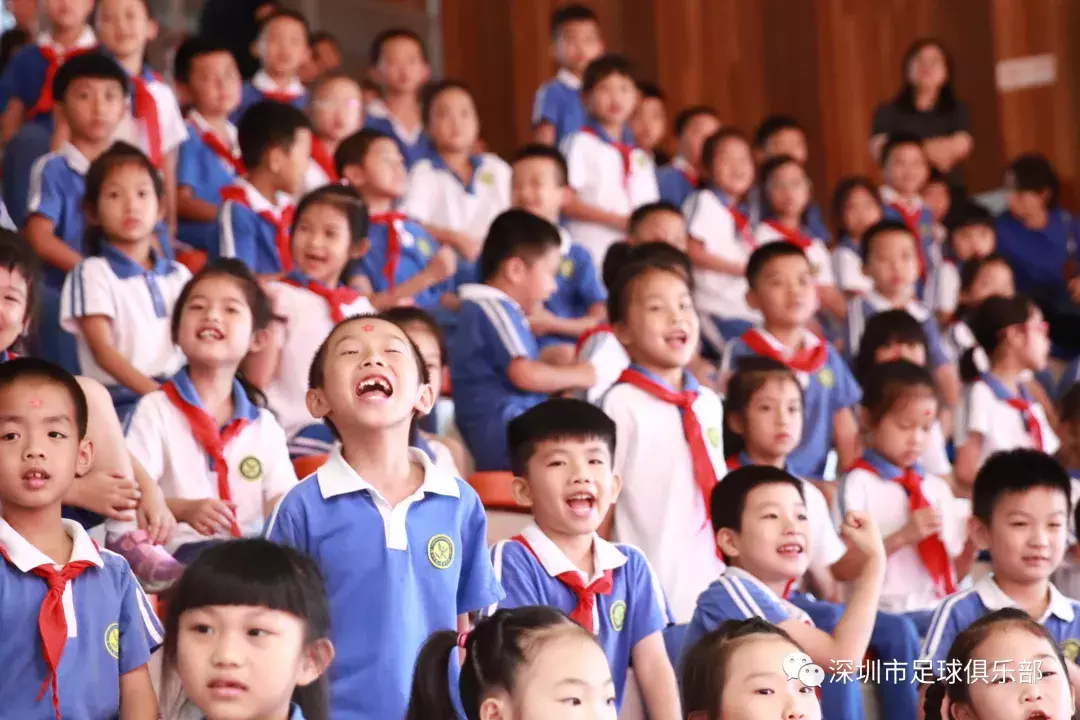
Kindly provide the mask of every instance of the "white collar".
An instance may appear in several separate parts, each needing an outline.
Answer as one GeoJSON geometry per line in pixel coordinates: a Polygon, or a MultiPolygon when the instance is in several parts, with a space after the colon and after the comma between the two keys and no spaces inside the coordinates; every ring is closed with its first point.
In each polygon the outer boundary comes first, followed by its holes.
{"type": "Polygon", "coordinates": [[[291,79],[285,86],[281,86],[270,77],[264,70],[260,69],[252,78],[251,82],[253,87],[261,92],[284,93],[289,95],[298,97],[304,94],[305,88],[298,78],[291,79]]]}
{"type": "MultiPolygon", "coordinates": [[[[0,541],[10,560],[20,572],[27,573],[37,567],[44,565],[52,567],[56,565],[52,560],[24,538],[4,520],[0,518],[0,541]]],[[[88,561],[100,568],[104,566],[104,562],[93,541],[80,524],[72,520],[62,520],[65,530],[73,542],[72,554],[68,562],[81,561],[88,561]]]]}
{"type": "MultiPolygon", "coordinates": [[[[988,575],[975,583],[974,590],[988,610],[995,611],[1009,607],[1018,607],[1011,597],[1006,594],[995,581],[992,575],[988,575]]],[[[1072,601],[1061,593],[1053,584],[1049,582],[1050,596],[1050,601],[1045,615],[1038,621],[1044,624],[1051,614],[1066,622],[1072,622],[1075,616],[1075,612],[1072,601]]]]}
{"type": "MultiPolygon", "coordinates": [[[[187,119],[194,124],[198,130],[202,133],[208,132],[217,135],[216,131],[199,111],[195,109],[191,109],[188,113],[187,119]]],[[[229,141],[233,149],[238,151],[238,135],[236,127],[232,122],[226,120],[226,129],[227,137],[222,139],[229,141]]]]}
{"type": "Polygon", "coordinates": [[[687,159],[680,155],[677,155],[671,159],[670,164],[673,167],[681,171],[692,172],[696,174],[696,171],[687,159]]]}
{"type": "Polygon", "coordinates": [[[570,251],[572,243],[572,236],[566,228],[561,226],[557,226],[559,230],[560,238],[560,254],[566,256],[570,251]]]}
{"type": "Polygon", "coordinates": [[[405,127],[396,116],[391,113],[384,100],[377,97],[364,105],[365,117],[372,117],[384,119],[390,124],[393,131],[398,137],[402,138],[410,145],[414,145],[419,141],[424,129],[423,124],[411,129],[405,127]]]}
{"type": "Polygon", "coordinates": [[[65,160],[69,167],[77,173],[84,176],[86,175],[91,164],[90,160],[84,155],[71,143],[67,142],[59,148],[57,152],[65,160]]]}
{"type": "Polygon", "coordinates": [[[268,199],[256,188],[243,178],[238,178],[235,184],[244,191],[249,206],[254,213],[270,212],[276,217],[280,217],[290,203],[290,199],[287,194],[278,192],[276,205],[268,199]]]}
{"type": "Polygon", "coordinates": [[[740,568],[728,565],[724,569],[723,575],[733,577],[754,584],[765,592],[779,603],[783,602],[783,598],[776,594],[774,590],[757,577],[750,573],[740,568]]]}
{"type": "Polygon", "coordinates": [[[38,35],[36,42],[37,45],[45,47],[51,47],[59,51],[69,51],[79,49],[88,49],[97,46],[97,39],[92,29],[86,26],[75,41],[74,45],[68,48],[60,48],[55,42],[50,32],[44,32],[38,35]]]}
{"type": "MultiPolygon", "coordinates": [[[[874,290],[871,290],[862,295],[870,307],[876,312],[881,312],[896,309],[890,302],[874,290]]],[[[929,310],[916,300],[912,299],[902,309],[905,311],[920,323],[926,322],[930,316],[929,310]]]]}
{"type": "MultiPolygon", "coordinates": [[[[798,348],[790,348],[784,345],[774,336],[762,327],[759,327],[755,329],[765,341],[785,358],[789,358],[797,352],[798,348]]],[[[822,339],[812,331],[804,328],[802,341],[801,345],[808,349],[813,349],[822,343],[822,339]]]]}
{"type": "Polygon", "coordinates": [[[909,210],[919,210],[924,206],[921,197],[917,196],[909,200],[900,194],[899,192],[887,185],[882,185],[879,191],[882,201],[888,205],[894,204],[899,205],[909,210]]]}
{"type": "Polygon", "coordinates": [[[581,79],[568,70],[564,68],[558,71],[556,75],[556,80],[562,84],[574,90],[580,90],[582,82],[581,79]]]}
{"type": "Polygon", "coordinates": [[[629,559],[615,545],[604,540],[593,532],[593,554],[594,570],[593,577],[586,578],[585,573],[572,563],[565,553],[533,522],[519,533],[528,543],[544,570],[550,577],[555,578],[566,572],[576,572],[585,580],[586,584],[590,584],[604,575],[605,571],[614,570],[626,564],[629,559]]]}
{"type": "Polygon", "coordinates": [[[524,311],[516,301],[504,292],[490,285],[474,283],[469,283],[459,287],[458,294],[461,300],[483,301],[484,300],[499,300],[511,303],[516,308],[524,314],[524,311]]]}
{"type": "MultiPolygon", "coordinates": [[[[343,458],[340,445],[336,444],[327,461],[318,471],[318,484],[323,498],[328,499],[337,496],[366,490],[373,495],[381,495],[377,489],[358,475],[354,469],[343,458]]],[[[409,448],[409,462],[420,465],[424,472],[424,479],[420,487],[409,499],[418,501],[426,492],[453,497],[460,497],[460,491],[456,478],[431,462],[426,453],[416,448],[409,448]]]]}

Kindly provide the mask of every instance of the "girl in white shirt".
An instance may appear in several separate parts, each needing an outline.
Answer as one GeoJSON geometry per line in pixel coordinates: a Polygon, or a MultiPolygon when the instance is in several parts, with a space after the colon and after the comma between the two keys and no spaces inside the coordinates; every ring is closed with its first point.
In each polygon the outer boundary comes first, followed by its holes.
{"type": "Polygon", "coordinates": [[[837,286],[843,292],[849,295],[862,295],[873,289],[872,281],[863,270],[861,239],[863,233],[883,218],[882,206],[876,188],[868,178],[859,176],[842,178],[835,187],[832,200],[832,209],[836,230],[837,243],[832,252],[834,270],[837,286]]]}

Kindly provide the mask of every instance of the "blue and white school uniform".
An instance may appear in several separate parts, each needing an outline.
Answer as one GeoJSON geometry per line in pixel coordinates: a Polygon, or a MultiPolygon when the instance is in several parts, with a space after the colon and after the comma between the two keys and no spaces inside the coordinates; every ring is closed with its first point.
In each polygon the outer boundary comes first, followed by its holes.
{"type": "Polygon", "coordinates": [[[609,573],[612,584],[610,593],[596,595],[593,609],[592,628],[608,659],[615,685],[617,707],[621,707],[633,648],[644,639],[664,629],[671,621],[662,589],[645,556],[633,546],[611,544],[593,533],[593,576],[588,578],[536,524],[530,524],[515,538],[500,542],[492,548],[492,560],[496,577],[507,595],[499,605],[504,608],[531,606],[552,606],[569,615],[579,606],[577,594],[557,577],[563,573],[574,572],[586,588],[609,573]]]}
{"type": "Polygon", "coordinates": [[[861,250],[850,236],[845,235],[840,240],[837,246],[833,251],[833,264],[837,287],[845,293],[857,295],[864,294],[872,290],[873,282],[864,272],[861,250]]]}
{"type": "Polygon", "coordinates": [[[660,200],[669,202],[680,208],[698,187],[699,183],[698,175],[689,161],[680,155],[676,155],[670,162],[657,170],[657,180],[660,200]]]}
{"type": "Polygon", "coordinates": [[[960,411],[956,415],[957,422],[955,440],[957,447],[964,445],[971,434],[981,435],[981,452],[978,463],[979,467],[992,453],[1020,448],[1038,449],[1050,455],[1056,453],[1060,445],[1059,440],[1049,423],[1045,411],[1039,403],[1030,397],[1022,384],[1019,396],[1015,396],[996,378],[989,371],[965,388],[960,411]],[[1028,416],[1038,427],[1038,441],[1028,429],[1026,414],[1008,404],[1010,397],[1030,403],[1028,416]]]}
{"type": "Polygon", "coordinates": [[[834,287],[836,283],[830,254],[824,242],[820,239],[804,233],[800,230],[797,240],[791,240],[785,233],[792,234],[771,220],[765,220],[756,227],[754,234],[755,244],[759,247],[769,242],[788,241],[800,248],[805,254],[810,265],[813,278],[818,286],[834,287]]]}
{"type": "Polygon", "coordinates": [[[39,35],[35,43],[23,48],[11,58],[0,80],[0,99],[5,109],[11,98],[23,102],[26,123],[40,124],[51,132],[53,128],[53,106],[55,101],[47,107],[38,107],[47,80],[50,64],[43,51],[43,47],[59,54],[61,66],[65,58],[95,48],[98,39],[88,25],[82,31],[72,46],[65,49],[56,45],[51,34],[46,32],[39,35]]]}
{"type": "MultiPolygon", "coordinates": [[[[861,400],[862,392],[850,369],[836,348],[809,330],[805,330],[802,345],[805,349],[815,349],[822,343],[826,343],[826,355],[823,364],[813,372],[794,371],[804,391],[804,430],[800,444],[788,459],[789,470],[797,476],[813,479],[822,479],[825,473],[828,455],[835,445],[833,429],[835,415],[842,410],[852,408],[861,400]]],[[[738,358],[756,354],[742,337],[727,344],[721,364],[721,372],[734,372],[738,358]]],[[[779,358],[791,358],[795,351],[782,345],[776,338],[762,328],[760,333],[779,358]]]]}
{"type": "MultiPolygon", "coordinates": [[[[619,145],[628,151],[626,158],[606,131],[591,120],[583,129],[566,137],[560,146],[568,166],[568,183],[582,201],[612,213],[628,217],[638,206],[658,200],[659,196],[654,165],[647,153],[633,146],[633,140],[629,128],[624,128],[623,137],[618,139],[619,145]]],[[[567,229],[573,238],[590,252],[596,267],[601,267],[607,251],[611,244],[623,238],[624,232],[597,223],[572,220],[567,223],[567,229]]]]}
{"type": "Polygon", "coordinates": [[[956,312],[959,302],[961,280],[960,279],[960,269],[956,261],[943,255],[935,265],[930,277],[926,298],[927,305],[936,313],[951,315],[956,312]]]}
{"type": "MultiPolygon", "coordinates": [[[[120,677],[146,665],[152,652],[162,644],[164,631],[126,560],[112,552],[98,549],[84,529],[74,521],[64,520],[64,528],[74,543],[69,562],[86,561],[92,566],[64,585],[62,605],[68,633],[58,667],[59,713],[66,718],[113,718],[120,714],[120,677]]],[[[52,560],[28,542],[5,521],[0,518],[0,544],[8,560],[0,559],[0,625],[3,629],[0,658],[6,671],[0,676],[0,695],[4,700],[4,716],[14,718],[56,718],[51,689],[46,688],[39,701],[39,690],[48,677],[38,620],[48,583],[31,571],[42,565],[59,570],[52,560]]]]}
{"type": "Polygon", "coordinates": [[[532,115],[532,124],[534,128],[544,123],[550,123],[555,129],[555,145],[559,144],[568,136],[580,130],[587,122],[586,111],[580,97],[581,79],[568,70],[560,69],[554,78],[541,86],[535,94],[532,115]]]}
{"type": "MultiPolygon", "coordinates": [[[[691,450],[684,431],[680,408],[626,382],[614,385],[602,400],[602,407],[615,423],[618,438],[613,463],[614,470],[623,478],[623,489],[615,509],[615,534],[618,542],[633,545],[642,551],[655,569],[676,621],[683,624],[689,621],[699,594],[716,578],[724,565],[717,556],[715,540],[701,489],[695,480],[691,450]]],[[[717,478],[722,480],[727,470],[722,441],[723,411],[719,397],[709,389],[699,385],[692,375],[684,372],[684,390],[699,393],[692,406],[705,438],[708,455],[717,478]]],[[[659,378],[652,376],[653,381],[664,384],[659,378]]]]}
{"type": "MultiPolygon", "coordinates": [[[[456,629],[458,617],[501,601],[503,594],[493,572],[486,544],[487,523],[484,509],[475,491],[467,483],[437,469],[421,450],[409,449],[410,461],[423,469],[424,481],[414,494],[392,506],[374,486],[355,473],[336,448],[318,472],[296,485],[281,500],[267,524],[266,537],[311,555],[324,575],[331,612],[331,638],[337,651],[330,671],[331,703],[335,720],[361,720],[402,717],[407,707],[415,661],[420,648],[433,632],[456,629]]],[[[451,663],[452,683],[456,687],[457,663],[451,663]]]]}
{"type": "MultiPolygon", "coordinates": [[[[1018,606],[999,586],[991,574],[980,579],[971,589],[956,593],[942,601],[935,611],[929,632],[924,641],[921,656],[921,661],[932,663],[932,670],[938,675],[943,674],[941,665],[945,660],[956,636],[974,622],[989,613],[1005,608],[1018,606]]],[[[1054,585],[1049,584],[1050,600],[1046,613],[1037,620],[1043,625],[1071,661],[1076,659],[1075,649],[1080,642],[1080,602],[1066,597],[1054,585]]]]}
{"type": "Polygon", "coordinates": [[[248,108],[257,103],[267,100],[283,102],[302,110],[306,110],[307,104],[307,91],[303,84],[298,78],[294,78],[285,86],[278,85],[264,70],[260,69],[255,74],[250,81],[245,83],[242,88],[240,104],[230,117],[233,123],[238,124],[248,108]]]}
{"type": "MultiPolygon", "coordinates": [[[[511,169],[508,163],[492,153],[475,154],[471,156],[472,175],[467,183],[448,167],[442,157],[435,151],[413,165],[409,175],[409,186],[401,208],[411,218],[425,225],[457,231],[482,241],[486,236],[493,220],[510,206],[511,169]]],[[[478,281],[476,263],[468,261],[459,255],[455,285],[478,281]]]]}
{"type": "Polygon", "coordinates": [[[547,395],[523,391],[512,384],[508,375],[509,366],[515,358],[539,359],[539,346],[529,326],[525,311],[505,293],[488,285],[471,284],[459,288],[462,306],[451,343],[450,362],[456,423],[480,471],[510,470],[506,431],[508,422],[545,399],[547,395]]]}
{"type": "MultiPolygon", "coordinates": [[[[221,189],[236,183],[238,179],[238,169],[241,165],[236,127],[230,123],[226,126],[226,137],[220,137],[196,109],[188,113],[188,138],[180,147],[177,169],[177,186],[189,188],[195,198],[216,205],[222,204],[221,189]]],[[[213,221],[201,222],[186,220],[179,220],[177,233],[178,241],[198,250],[209,251],[214,245],[218,236],[217,223],[213,221]]]]}
{"type": "MultiPolygon", "coordinates": [[[[560,228],[562,258],[557,277],[557,286],[555,291],[545,303],[547,310],[557,316],[565,318],[580,318],[587,315],[594,305],[606,302],[607,294],[591,256],[586,248],[574,242],[567,230],[560,228]]],[[[573,341],[578,338],[546,336],[541,339],[541,346],[547,341],[573,341]]]]}
{"type": "Polygon", "coordinates": [[[226,199],[221,205],[218,221],[218,236],[215,243],[207,251],[211,259],[219,257],[234,257],[241,260],[256,274],[278,274],[286,269],[278,247],[279,224],[287,223],[292,211],[291,197],[281,192],[272,201],[264,196],[244,178],[238,178],[234,186],[242,192],[245,201],[226,199]]]}
{"type": "Polygon", "coordinates": [[[919,298],[925,302],[931,301],[925,294],[935,270],[935,263],[941,256],[937,242],[936,226],[937,222],[929,208],[924,204],[920,196],[905,198],[889,186],[882,186],[879,191],[883,206],[884,218],[902,221],[918,239],[918,249],[922,275],[919,281],[919,298]]]}
{"type": "MultiPolygon", "coordinates": [[[[399,242],[397,262],[392,283],[388,278],[388,272],[391,246],[390,239],[391,228],[389,222],[380,222],[373,214],[368,231],[369,250],[358,262],[357,267],[367,279],[376,293],[386,292],[410,279],[427,267],[438,249],[437,243],[420,223],[410,218],[392,220],[399,242]]],[[[452,278],[422,290],[413,296],[417,305],[426,309],[438,308],[443,294],[453,290],[452,278]]]]}
{"type": "MultiPolygon", "coordinates": [[[[265,505],[292,488],[298,482],[286,445],[285,433],[271,412],[252,403],[238,381],[234,381],[232,397],[234,405],[233,415],[226,427],[238,421],[244,426],[225,446],[224,454],[229,473],[228,480],[232,500],[236,505],[237,525],[244,536],[260,535],[266,519],[265,505]]],[[[219,497],[217,469],[206,451],[196,438],[187,418],[161,389],[142,396],[126,424],[125,436],[127,448],[158,484],[166,498],[194,500],[219,497]]],[[[203,406],[186,368],[172,376],[171,380],[182,400],[197,407],[203,406]]],[[[172,554],[181,546],[213,539],[199,533],[187,523],[180,523],[174,537],[165,548],[172,554]]],[[[231,538],[229,532],[220,532],[213,537],[220,540],[231,538]]]]}
{"type": "Polygon", "coordinates": [[[390,111],[382,100],[376,99],[365,105],[365,122],[364,127],[382,132],[394,138],[404,158],[407,168],[410,168],[422,159],[429,157],[435,153],[434,144],[421,126],[411,129],[406,128],[390,111]]]}
{"type": "MultiPolygon", "coordinates": [[[[848,310],[845,322],[845,353],[851,360],[857,356],[862,336],[867,322],[876,314],[894,309],[890,302],[875,291],[871,290],[848,301],[848,310]]],[[[921,303],[916,300],[911,300],[902,309],[920,323],[927,337],[927,357],[930,367],[935,368],[954,362],[954,358],[949,352],[944,342],[937,322],[932,313],[921,303]]]]}
{"type": "Polygon", "coordinates": [[[596,381],[592,387],[585,391],[584,399],[591,403],[599,405],[604,395],[617,381],[622,372],[630,366],[631,360],[624,347],[618,340],[610,326],[603,325],[584,335],[578,344],[577,355],[578,362],[587,362],[593,365],[596,375],[596,381]]]}
{"type": "Polygon", "coordinates": [[[109,391],[121,419],[139,398],[133,391],[122,385],[98,365],[86,340],[79,331],[79,318],[104,315],[111,322],[114,347],[141,373],[150,378],[169,378],[183,366],[183,353],[174,345],[171,334],[171,315],[180,292],[191,277],[190,271],[184,266],[152,254],[155,265],[146,270],[111,244],[105,243],[102,255],[84,258],[65,279],[61,301],[61,322],[63,329],[77,336],[78,354],[82,374],[102,383],[109,391]]]}
{"type": "Polygon", "coordinates": [[[117,130],[116,139],[126,142],[138,148],[152,160],[158,152],[163,160],[172,152],[178,150],[189,137],[188,131],[175,94],[170,85],[146,66],[137,79],[133,77],[132,82],[140,81],[144,83],[150,95],[153,99],[159,133],[159,147],[152,148],[145,120],[133,116],[135,104],[133,86],[131,103],[128,111],[117,130]]]}

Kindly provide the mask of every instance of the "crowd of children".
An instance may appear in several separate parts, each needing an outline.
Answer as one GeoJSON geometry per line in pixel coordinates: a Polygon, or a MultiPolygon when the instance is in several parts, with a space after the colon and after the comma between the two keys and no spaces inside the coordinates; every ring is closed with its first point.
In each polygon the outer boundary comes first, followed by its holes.
{"type": "Polygon", "coordinates": [[[607,54],[596,15],[574,3],[553,14],[551,49],[560,71],[536,93],[532,140],[506,160],[482,150],[480,116],[467,84],[431,78],[424,40],[404,28],[377,34],[365,85],[341,71],[338,42],[274,2],[259,3],[258,72],[246,83],[227,47],[193,36],[176,49],[170,85],[144,63],[157,29],[147,0],[51,0],[44,5],[47,32],[9,59],[0,81],[4,213],[0,233],[0,449],[0,663],[0,694],[11,717],[250,720],[413,720],[649,717],[653,720],[862,719],[866,713],[860,680],[876,662],[906,673],[873,677],[883,720],[1069,719],[1080,705],[1077,503],[1080,498],[1080,423],[1077,222],[1058,205],[1058,182],[1047,159],[1026,154],[1008,168],[1009,208],[998,217],[951,192],[917,136],[891,135],[880,146],[883,185],[850,176],[832,191],[831,229],[811,193],[806,136],[795,117],[770,116],[751,134],[729,126],[707,105],[680,109],[672,124],[678,152],[665,157],[666,97],[620,55],[607,54]],[[488,512],[470,477],[483,477],[533,522],[489,538],[488,512]]]}

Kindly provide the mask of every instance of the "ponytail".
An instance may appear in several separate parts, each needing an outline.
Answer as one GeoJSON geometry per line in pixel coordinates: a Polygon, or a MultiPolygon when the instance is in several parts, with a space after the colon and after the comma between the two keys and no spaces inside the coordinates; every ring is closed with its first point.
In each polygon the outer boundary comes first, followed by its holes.
{"type": "Polygon", "coordinates": [[[456,716],[449,678],[449,664],[458,645],[458,633],[446,630],[432,634],[421,649],[416,662],[408,709],[405,720],[455,720],[456,716]]]}
{"type": "Polygon", "coordinates": [[[959,373],[962,381],[966,384],[975,382],[988,368],[979,366],[983,364],[981,361],[985,360],[985,351],[977,345],[965,350],[959,361],[959,373]]]}
{"type": "Polygon", "coordinates": [[[946,689],[945,682],[940,678],[935,680],[933,684],[929,685],[925,694],[923,711],[925,720],[950,720],[942,715],[942,708],[946,695],[946,689]]]}
{"type": "Polygon", "coordinates": [[[966,351],[960,360],[960,369],[961,379],[967,383],[975,381],[984,371],[989,369],[995,354],[1003,338],[1004,332],[1008,328],[1026,323],[1031,314],[1032,305],[1030,300],[1022,296],[1008,298],[1000,296],[993,296],[986,299],[972,311],[968,324],[978,345],[966,351]],[[979,349],[983,351],[986,361],[985,370],[980,368],[981,360],[978,356],[979,349]]]}

